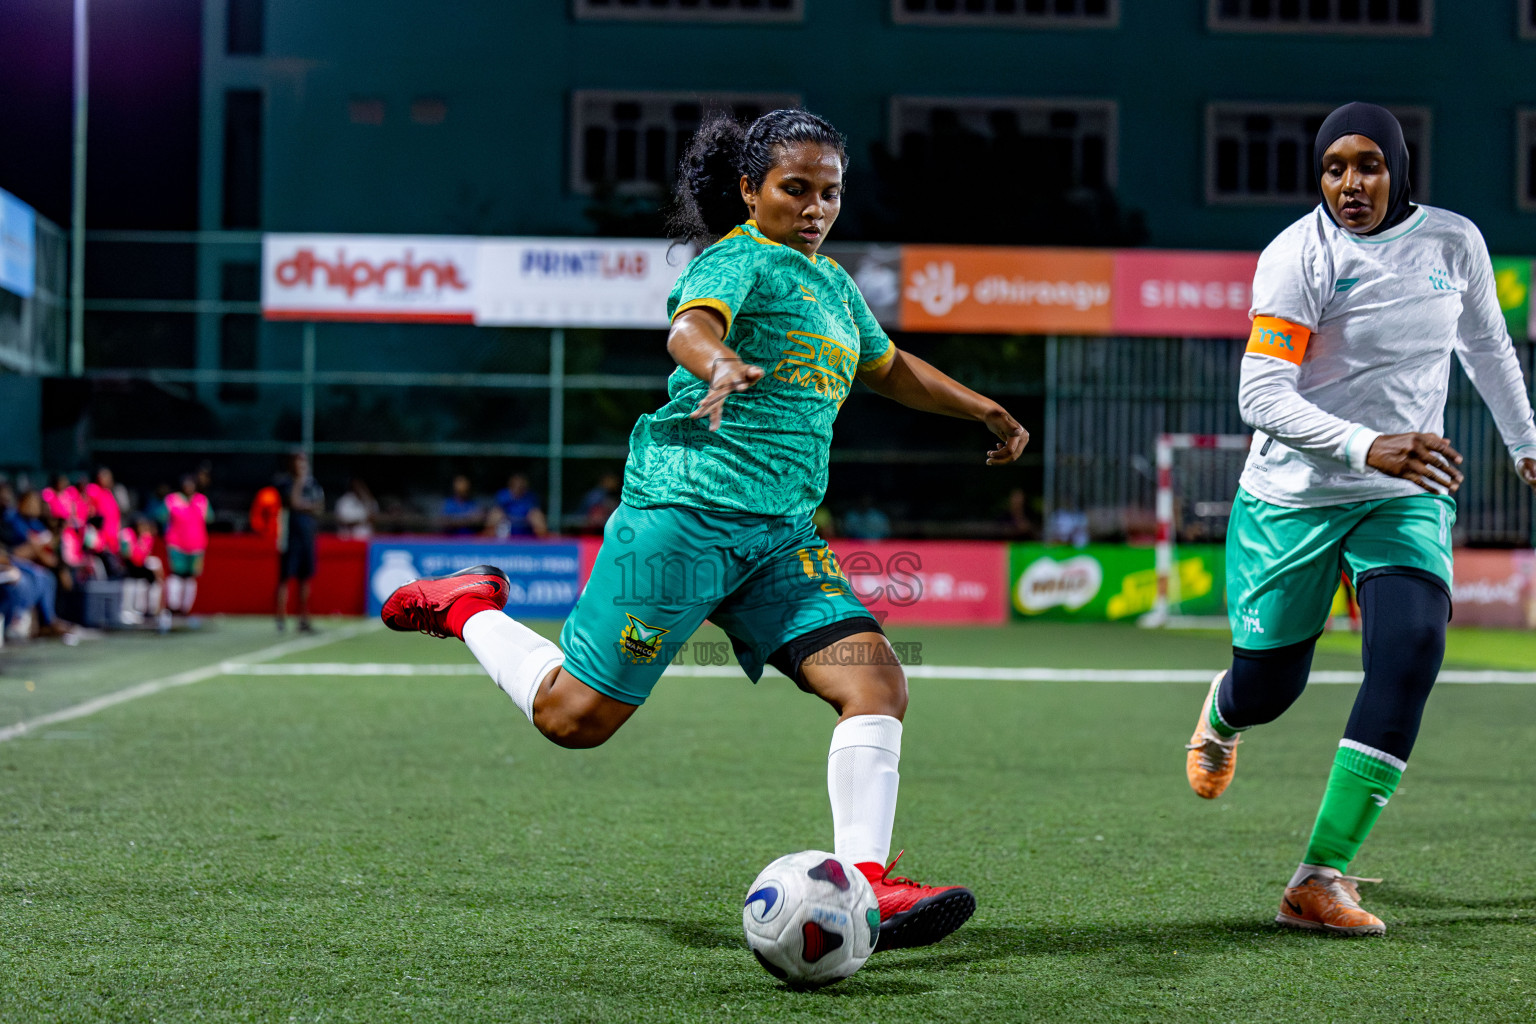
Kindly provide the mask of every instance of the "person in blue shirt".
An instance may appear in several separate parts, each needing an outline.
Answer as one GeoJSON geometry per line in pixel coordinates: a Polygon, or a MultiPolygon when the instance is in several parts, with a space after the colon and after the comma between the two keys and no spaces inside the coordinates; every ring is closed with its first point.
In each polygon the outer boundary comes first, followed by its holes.
{"type": "Polygon", "coordinates": [[[532,492],[527,474],[516,472],[509,477],[507,486],[496,493],[495,502],[505,517],[509,536],[545,536],[549,533],[547,521],[537,494],[532,492]]]}
{"type": "Polygon", "coordinates": [[[454,477],[450,495],[444,499],[440,512],[443,532],[452,535],[466,535],[479,534],[485,522],[484,510],[471,493],[471,482],[467,476],[461,474],[454,477]]]}

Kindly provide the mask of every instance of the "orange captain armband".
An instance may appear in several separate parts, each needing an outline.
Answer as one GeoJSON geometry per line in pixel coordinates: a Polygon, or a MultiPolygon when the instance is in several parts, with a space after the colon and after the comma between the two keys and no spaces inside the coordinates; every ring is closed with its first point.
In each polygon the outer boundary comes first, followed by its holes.
{"type": "Polygon", "coordinates": [[[1256,316],[1245,352],[1276,357],[1299,365],[1302,360],[1311,332],[1308,328],[1277,317],[1256,316]]]}

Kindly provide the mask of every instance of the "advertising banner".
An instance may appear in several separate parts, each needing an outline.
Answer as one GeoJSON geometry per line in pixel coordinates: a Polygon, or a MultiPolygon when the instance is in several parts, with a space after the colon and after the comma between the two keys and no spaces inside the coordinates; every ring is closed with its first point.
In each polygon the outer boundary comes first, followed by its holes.
{"type": "Polygon", "coordinates": [[[950,623],[999,624],[1006,621],[1007,545],[1001,542],[882,541],[835,539],[830,544],[849,586],[878,620],[904,624],[937,624],[950,623]]]}
{"type": "Polygon", "coordinates": [[[1113,258],[1108,250],[943,246],[906,246],[902,248],[901,327],[907,330],[961,332],[1111,334],[1113,258]]]}
{"type": "MultiPolygon", "coordinates": [[[[1077,621],[1130,621],[1151,610],[1156,596],[1155,549],[1117,545],[1089,545],[1083,549],[1029,543],[1009,545],[1011,602],[1016,618],[1040,618],[1077,621]]],[[[1177,579],[1174,585],[1181,615],[1225,615],[1225,547],[1214,545],[1180,545],[1175,551],[1177,579]]]]}
{"type": "Polygon", "coordinates": [[[24,298],[30,298],[34,294],[35,278],[36,213],[32,208],[7,192],[0,190],[0,287],[24,298]]]}
{"type": "Polygon", "coordinates": [[[517,618],[562,619],[573,609],[579,592],[580,554],[577,542],[503,542],[476,540],[457,542],[434,538],[386,537],[369,542],[367,570],[367,615],[378,616],[383,603],[395,588],[418,578],[441,575],[484,563],[502,568],[510,578],[510,593],[505,612],[517,618]]]}
{"type": "Polygon", "coordinates": [[[1460,626],[1515,628],[1536,628],[1536,553],[1529,550],[1483,550],[1459,549],[1454,554],[1453,625],[1460,626]]]}
{"type": "Polygon", "coordinates": [[[1133,250],[1114,253],[1114,332],[1136,336],[1211,337],[1246,338],[1250,330],[1249,311],[1258,253],[1133,250]]]}
{"type": "Polygon", "coordinates": [[[1492,257],[1498,299],[1505,316],[1509,332],[1514,338],[1536,337],[1536,321],[1532,315],[1531,291],[1532,281],[1532,259],[1525,257],[1492,257]]]}
{"type": "Polygon", "coordinates": [[[424,236],[269,234],[264,236],[261,301],[265,318],[272,319],[409,322],[473,322],[478,240],[466,237],[424,236]]]}
{"type": "Polygon", "coordinates": [[[475,322],[482,325],[665,328],[668,324],[667,297],[693,252],[689,246],[674,246],[668,241],[535,238],[485,239],[480,246],[475,322]]]}

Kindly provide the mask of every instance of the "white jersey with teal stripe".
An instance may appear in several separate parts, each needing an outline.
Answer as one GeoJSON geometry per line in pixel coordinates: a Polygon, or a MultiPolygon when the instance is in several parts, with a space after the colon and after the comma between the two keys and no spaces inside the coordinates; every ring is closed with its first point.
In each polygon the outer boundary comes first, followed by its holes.
{"type": "Polygon", "coordinates": [[[1365,455],[1378,435],[1409,432],[1441,433],[1453,351],[1487,403],[1513,458],[1536,457],[1536,428],[1526,386],[1497,298],[1491,261],[1481,234],[1469,219],[1439,208],[1419,205],[1405,222],[1377,236],[1361,237],[1339,228],[1320,206],[1284,230],[1262,253],[1255,278],[1252,317],[1275,317],[1311,331],[1301,354],[1271,355],[1252,342],[1242,362],[1239,403],[1244,421],[1257,430],[1240,486],[1265,502],[1290,507],[1313,507],[1423,493],[1417,485],[1366,467],[1365,455]]]}

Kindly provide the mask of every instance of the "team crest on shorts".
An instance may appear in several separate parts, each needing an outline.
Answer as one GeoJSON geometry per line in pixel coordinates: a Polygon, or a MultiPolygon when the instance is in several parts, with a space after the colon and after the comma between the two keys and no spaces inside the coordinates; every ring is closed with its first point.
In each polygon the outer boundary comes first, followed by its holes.
{"type": "Polygon", "coordinates": [[[626,613],[629,624],[621,633],[621,644],[624,654],[634,663],[651,663],[661,650],[661,638],[668,633],[669,629],[650,626],[631,614],[626,613]]]}

